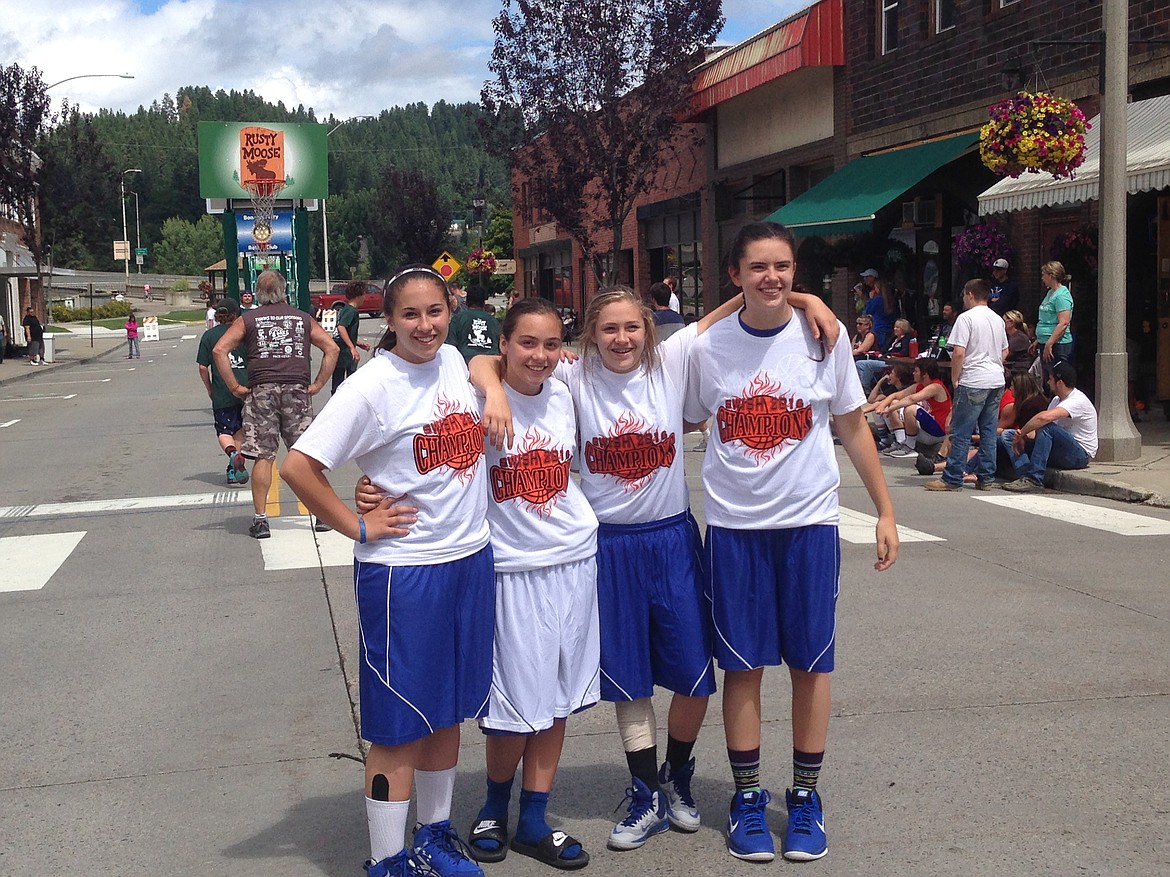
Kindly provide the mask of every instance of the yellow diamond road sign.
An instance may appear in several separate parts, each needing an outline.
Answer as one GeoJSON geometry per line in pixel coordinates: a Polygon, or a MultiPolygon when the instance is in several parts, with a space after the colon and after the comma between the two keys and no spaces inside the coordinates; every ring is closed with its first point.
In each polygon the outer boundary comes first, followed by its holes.
{"type": "Polygon", "coordinates": [[[445,280],[451,280],[461,267],[461,263],[450,254],[444,250],[432,265],[435,271],[439,273],[445,280]]]}

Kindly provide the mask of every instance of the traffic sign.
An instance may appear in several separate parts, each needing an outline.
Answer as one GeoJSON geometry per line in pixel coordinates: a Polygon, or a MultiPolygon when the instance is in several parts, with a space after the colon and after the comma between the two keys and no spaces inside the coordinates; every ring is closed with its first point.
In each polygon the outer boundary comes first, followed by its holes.
{"type": "Polygon", "coordinates": [[[136,247],[134,251],[136,256],[144,256],[148,255],[148,248],[144,247],[136,247]]]}
{"type": "Polygon", "coordinates": [[[117,241],[113,241],[113,257],[115,261],[127,260],[130,256],[130,242],[125,240],[117,241]]]}
{"type": "Polygon", "coordinates": [[[432,265],[433,269],[443,277],[447,281],[451,280],[462,266],[460,262],[449,253],[444,250],[432,265]]]}

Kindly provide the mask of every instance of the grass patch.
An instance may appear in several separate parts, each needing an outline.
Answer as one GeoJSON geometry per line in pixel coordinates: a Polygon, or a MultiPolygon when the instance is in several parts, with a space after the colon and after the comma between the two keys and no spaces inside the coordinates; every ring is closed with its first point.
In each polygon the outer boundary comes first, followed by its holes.
{"type": "Polygon", "coordinates": [[[59,326],[50,324],[44,326],[44,331],[51,333],[66,333],[70,331],[70,330],[64,327],[59,326]]]}
{"type": "Polygon", "coordinates": [[[203,322],[206,317],[206,308],[200,308],[198,309],[178,310],[172,311],[160,317],[160,321],[179,322],[203,322]]]}

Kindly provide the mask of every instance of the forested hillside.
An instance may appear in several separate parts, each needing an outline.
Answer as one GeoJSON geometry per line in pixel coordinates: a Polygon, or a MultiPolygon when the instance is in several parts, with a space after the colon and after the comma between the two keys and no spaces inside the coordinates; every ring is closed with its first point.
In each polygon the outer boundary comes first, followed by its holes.
{"type": "MultiPolygon", "coordinates": [[[[441,227],[469,216],[482,170],[487,200],[497,211],[510,209],[506,167],[483,151],[476,123],[480,111],[477,104],[418,104],[388,109],[376,117],[347,120],[316,117],[312,109],[269,103],[252,91],[213,92],[205,87],[186,87],[132,114],[105,111],[87,115],[65,107],[37,150],[44,162],[41,174],[42,232],[56,266],[115,270],[110,242],[121,237],[122,218],[118,188],[125,169],[141,168],[141,173],[125,173],[127,221],[132,246],[136,244],[134,192],[137,196],[142,246],[150,248],[145,269],[187,274],[191,266],[155,263],[156,257],[172,261],[191,247],[159,247],[166,221],[168,232],[206,241],[193,227],[206,212],[198,188],[197,126],[200,121],[317,122],[337,126],[329,138],[330,196],[328,200],[331,274],[344,278],[361,269],[377,276],[400,259],[418,257],[385,236],[399,204],[420,197],[434,204],[433,221],[441,227]],[[366,241],[367,265],[357,266],[361,239],[366,241]]],[[[311,216],[313,266],[318,277],[323,273],[319,212],[311,216]]],[[[183,257],[201,263],[207,255],[198,253],[183,257]]]]}

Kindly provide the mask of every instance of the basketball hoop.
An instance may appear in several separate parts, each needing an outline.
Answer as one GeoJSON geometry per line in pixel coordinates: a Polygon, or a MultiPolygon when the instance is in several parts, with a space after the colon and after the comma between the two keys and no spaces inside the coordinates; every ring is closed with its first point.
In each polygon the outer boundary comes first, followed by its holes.
{"type": "Polygon", "coordinates": [[[276,200],[285,187],[285,179],[244,179],[241,184],[252,196],[254,222],[253,231],[253,238],[257,244],[266,244],[272,238],[272,224],[275,214],[274,209],[276,200]]]}

